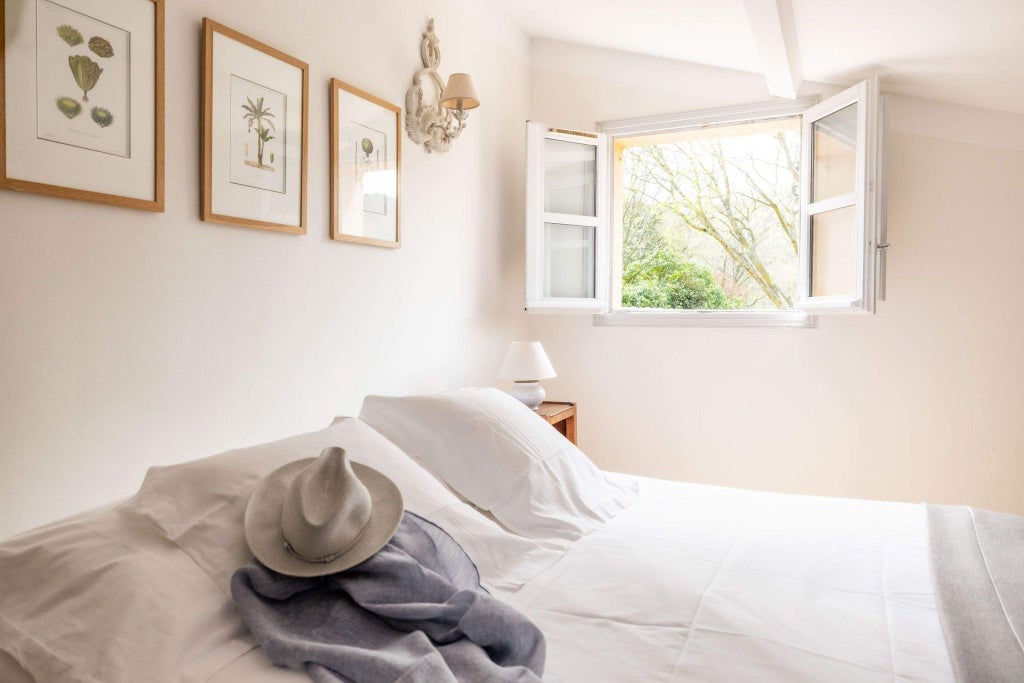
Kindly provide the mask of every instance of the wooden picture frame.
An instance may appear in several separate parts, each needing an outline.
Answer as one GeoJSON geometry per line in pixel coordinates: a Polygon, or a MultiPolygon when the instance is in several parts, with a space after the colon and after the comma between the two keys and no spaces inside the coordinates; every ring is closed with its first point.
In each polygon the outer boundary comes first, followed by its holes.
{"type": "Polygon", "coordinates": [[[165,81],[165,0],[120,0],[120,7],[110,4],[110,14],[96,17],[80,12],[74,0],[47,3],[48,15],[25,12],[30,0],[0,0],[0,188],[9,190],[156,212],[164,212],[165,130],[165,81]],[[97,34],[87,41],[76,26],[61,24],[57,32],[43,31],[41,22],[57,20],[66,15],[88,35],[101,25],[112,41],[97,34]],[[15,22],[11,33],[24,35],[31,28],[31,49],[22,49],[8,57],[8,21],[15,22]],[[23,79],[30,63],[34,68],[34,83],[26,88],[17,85],[19,97],[6,98],[10,68],[16,85],[23,79]],[[56,126],[48,118],[54,111],[39,104],[51,102],[49,86],[62,95],[52,100],[66,119],[56,126]],[[55,61],[71,65],[71,72],[50,69],[45,83],[39,75],[55,61]],[[92,75],[77,74],[71,59],[81,60],[93,69],[92,75]],[[116,59],[123,54],[118,37],[131,46],[125,61],[116,59]],[[152,92],[152,107],[148,98],[133,100],[133,92],[152,92]],[[136,31],[140,37],[152,33],[152,46],[131,37],[136,31]],[[126,105],[127,116],[106,100],[110,99],[126,105]],[[127,7],[134,9],[119,19],[116,12],[127,7]],[[140,137],[146,142],[152,137],[152,145],[135,146],[140,137]],[[53,44],[40,41],[40,35],[54,38],[53,44]],[[123,78],[124,87],[109,85],[123,78]],[[103,71],[109,72],[97,91],[103,71]],[[34,122],[34,136],[26,134],[34,122]],[[90,91],[95,97],[91,103],[87,96],[90,91]],[[30,108],[34,121],[27,121],[30,108]],[[153,66],[151,79],[148,64],[153,66]]]}
{"type": "MultiPolygon", "coordinates": [[[[202,89],[203,94],[201,217],[203,221],[295,234],[305,234],[307,226],[308,126],[309,67],[307,63],[208,18],[203,18],[202,89]],[[258,110],[269,119],[248,118],[234,108],[236,82],[257,94],[242,93],[249,105],[259,103],[258,110]],[[248,123],[247,135],[257,144],[258,160],[252,161],[251,143],[244,143],[244,159],[239,160],[236,128],[244,118],[248,123]],[[297,99],[301,108],[299,142],[294,147],[294,108],[297,99]],[[223,37],[224,59],[235,63],[220,64],[214,50],[217,36],[223,37]],[[262,67],[267,82],[260,82],[235,73],[236,69],[247,75],[262,67]],[[275,151],[264,151],[264,146],[278,140],[280,160],[275,159],[275,151]],[[301,94],[297,93],[296,75],[288,67],[301,71],[301,94]],[[244,182],[235,178],[236,169],[248,175],[244,182]],[[264,97],[258,93],[269,93],[271,104],[264,109],[264,97]],[[230,83],[226,93],[222,87],[226,73],[230,83]],[[239,69],[239,64],[247,59],[253,64],[239,69]],[[269,113],[276,105],[283,117],[269,113]],[[254,173],[271,172],[256,181],[254,173]],[[219,138],[227,126],[227,141],[219,138]],[[271,192],[284,196],[266,199],[271,192]],[[284,88],[279,92],[267,83],[284,88]],[[246,208],[257,204],[257,209],[246,208]],[[301,159],[295,160],[296,151],[301,159]]],[[[243,102],[242,109],[249,115],[254,113],[243,102]]]]}
{"type": "Polygon", "coordinates": [[[331,185],[331,239],[339,241],[399,249],[401,242],[401,151],[402,133],[401,108],[338,79],[332,77],[329,86],[331,185]],[[375,145],[369,138],[362,138],[362,148],[352,146],[351,131],[345,127],[358,126],[379,137],[378,142],[383,142],[383,158],[375,157],[372,163],[375,170],[379,169],[381,177],[376,184],[381,192],[367,193],[363,188],[359,159],[361,154],[368,164],[375,145]],[[358,103],[364,107],[364,113],[373,112],[375,120],[388,120],[386,127],[381,125],[372,130],[354,120],[348,120],[344,103],[358,103]],[[367,209],[364,202],[372,202],[379,208],[373,210],[367,209]],[[348,226],[345,221],[359,221],[359,226],[348,226]],[[366,234],[383,232],[386,236],[366,234]],[[387,139],[387,131],[391,131],[391,140],[387,139]],[[350,152],[357,156],[349,160],[350,152]],[[357,182],[359,187],[348,187],[357,182]],[[355,189],[362,190],[357,196],[355,189]]]}

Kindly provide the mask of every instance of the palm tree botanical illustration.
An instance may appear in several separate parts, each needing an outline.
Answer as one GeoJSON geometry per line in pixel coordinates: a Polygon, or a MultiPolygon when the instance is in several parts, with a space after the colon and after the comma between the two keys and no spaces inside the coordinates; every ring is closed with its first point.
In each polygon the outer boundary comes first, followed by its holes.
{"type": "Polygon", "coordinates": [[[276,130],[272,119],[276,116],[271,112],[270,107],[265,107],[263,97],[259,97],[254,101],[247,96],[247,103],[241,105],[244,111],[243,118],[246,122],[250,133],[255,129],[257,140],[257,160],[254,165],[248,158],[244,161],[247,165],[254,166],[261,169],[273,171],[273,152],[270,156],[271,164],[264,164],[264,157],[267,143],[276,138],[270,133],[276,130]]]}

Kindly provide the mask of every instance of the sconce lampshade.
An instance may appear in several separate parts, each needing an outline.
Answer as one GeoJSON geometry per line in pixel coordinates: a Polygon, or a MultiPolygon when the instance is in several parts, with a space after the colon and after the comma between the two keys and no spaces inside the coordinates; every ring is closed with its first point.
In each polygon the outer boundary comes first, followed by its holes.
{"type": "Polygon", "coordinates": [[[452,73],[441,96],[440,104],[446,108],[461,111],[472,109],[479,107],[480,102],[471,79],[469,75],[464,73],[452,73]]]}
{"type": "Polygon", "coordinates": [[[512,342],[506,355],[499,374],[499,378],[522,382],[527,381],[534,381],[556,377],[556,373],[539,341],[523,341],[521,342],[512,342]]]}

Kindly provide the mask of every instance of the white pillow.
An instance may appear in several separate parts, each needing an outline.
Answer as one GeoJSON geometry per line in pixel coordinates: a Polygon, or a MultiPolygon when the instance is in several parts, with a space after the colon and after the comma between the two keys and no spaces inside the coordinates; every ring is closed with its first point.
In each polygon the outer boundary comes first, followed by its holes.
{"type": "Polygon", "coordinates": [[[0,542],[0,648],[6,652],[36,681],[165,681],[205,680],[253,647],[253,643],[238,638],[245,632],[230,601],[190,557],[156,531],[148,521],[107,508],[75,516],[0,542]]]}
{"type": "Polygon", "coordinates": [[[630,503],[638,488],[634,482],[613,483],[580,450],[522,403],[496,388],[468,389],[431,395],[402,397],[366,396],[359,417],[474,504],[490,512],[506,527],[526,537],[576,539],[612,517],[630,503]]]}
{"type": "Polygon", "coordinates": [[[339,418],[326,429],[173,466],[150,468],[138,493],[118,508],[148,518],[170,540],[191,556],[227,594],[232,573],[253,559],[244,537],[244,515],[248,500],[257,483],[274,469],[294,460],[318,456],[325,446],[344,447],[352,460],[373,467],[393,480],[402,492],[406,509],[427,518],[448,532],[477,564],[483,584],[491,589],[513,590],[558,559],[566,547],[539,543],[509,533],[462,501],[421,466],[363,422],[354,418],[339,418]]]}

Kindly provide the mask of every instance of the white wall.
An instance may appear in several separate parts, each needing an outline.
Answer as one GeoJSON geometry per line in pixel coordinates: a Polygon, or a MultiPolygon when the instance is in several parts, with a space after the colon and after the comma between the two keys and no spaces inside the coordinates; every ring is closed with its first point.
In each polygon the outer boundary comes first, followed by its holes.
{"type": "Polygon", "coordinates": [[[355,2],[254,0],[210,3],[197,0],[167,1],[167,212],[154,214],[3,192],[0,201],[0,537],[134,492],[149,465],[181,461],[325,426],[334,415],[355,413],[367,392],[403,392],[491,382],[509,339],[521,336],[523,122],[528,116],[528,43],[520,33],[470,3],[385,0],[355,2]],[[200,21],[204,14],[310,63],[309,228],[303,237],[201,223],[198,219],[200,21]],[[470,71],[484,102],[449,155],[432,155],[403,139],[403,245],[395,251],[329,241],[328,79],[335,76],[399,104],[419,63],[419,40],[429,15],[435,17],[443,51],[442,72],[470,71]]]}
{"type": "MultiPolygon", "coordinates": [[[[1024,236],[1020,197],[1024,182],[1024,117],[894,96],[890,102],[889,191],[889,296],[873,317],[820,317],[817,329],[715,329],[594,327],[589,316],[530,316],[530,334],[544,343],[560,377],[547,383],[549,397],[580,401],[580,436],[582,448],[604,468],[667,478],[759,489],[841,496],[970,504],[1024,514],[1024,429],[1020,428],[1024,405],[1024,305],[1020,300],[1024,236]]],[[[530,118],[554,125],[591,130],[597,120],[666,113],[769,99],[759,76],[538,40],[533,45],[530,118]]]]}

